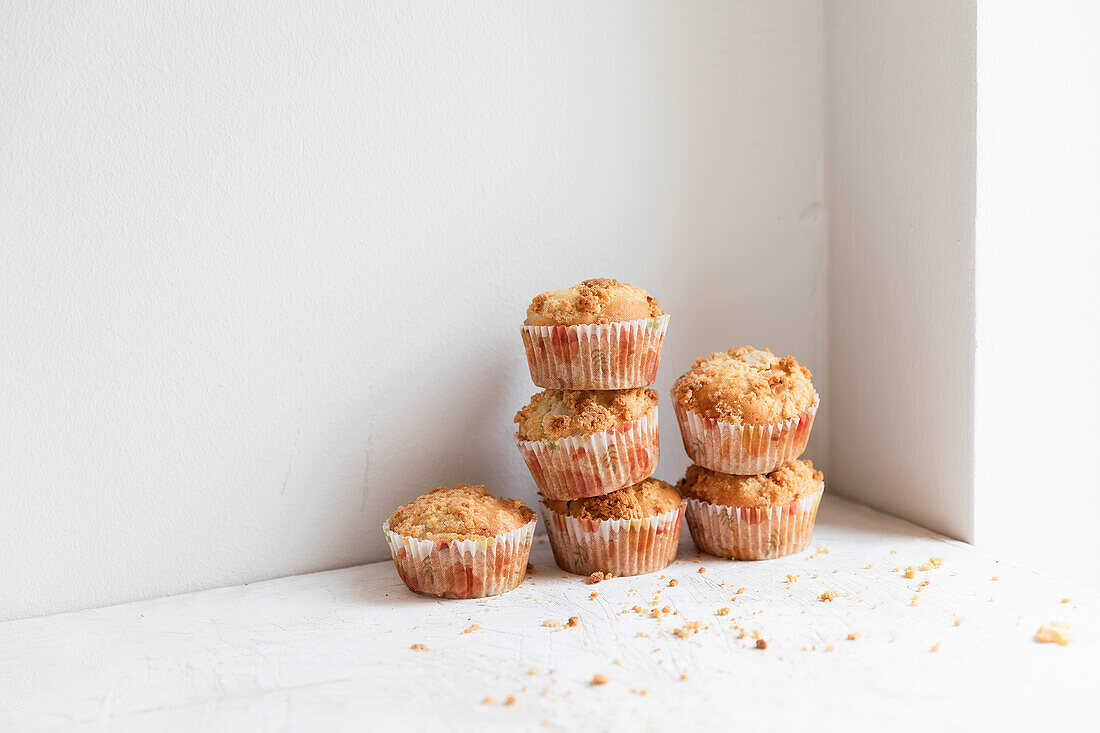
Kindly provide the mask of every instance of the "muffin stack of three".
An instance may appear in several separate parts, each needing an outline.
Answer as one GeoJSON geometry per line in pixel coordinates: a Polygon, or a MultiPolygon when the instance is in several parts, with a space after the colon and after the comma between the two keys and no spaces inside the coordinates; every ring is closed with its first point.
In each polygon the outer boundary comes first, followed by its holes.
{"type": "Polygon", "coordinates": [[[657,393],[647,387],[654,383],[668,317],[645,290],[602,277],[537,296],[529,306],[522,334],[532,379],[537,386],[545,388],[515,415],[517,445],[536,483],[556,563],[564,570],[578,574],[638,575],[666,567],[675,557],[684,510],[679,493],[667,483],[651,478],[659,460],[657,393]]]}
{"type": "Polygon", "coordinates": [[[674,383],[672,395],[685,449],[695,465],[690,466],[678,488],[687,499],[687,521],[695,544],[706,553],[741,560],[767,559],[798,553],[808,545],[824,485],[823,475],[807,460],[797,460],[806,447],[819,402],[809,371],[791,356],[778,358],[769,351],[746,346],[712,354],[709,358],[696,360],[694,367],[674,383]]]}

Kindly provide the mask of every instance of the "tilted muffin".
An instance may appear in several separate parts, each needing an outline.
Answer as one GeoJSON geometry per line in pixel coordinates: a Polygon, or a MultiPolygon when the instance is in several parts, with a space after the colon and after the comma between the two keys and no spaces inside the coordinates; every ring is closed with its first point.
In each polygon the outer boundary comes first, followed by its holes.
{"type": "Polygon", "coordinates": [[[528,308],[522,335],[533,383],[541,388],[616,390],[652,385],[655,380],[668,317],[649,293],[639,288],[607,278],[595,278],[562,290],[546,292],[536,296],[528,308]]]}
{"type": "Polygon", "coordinates": [[[691,369],[676,380],[671,391],[685,449],[695,463],[723,473],[747,475],[766,473],[798,457],[805,449],[818,405],[818,397],[813,387],[810,371],[791,356],[777,357],[768,349],[758,350],[751,346],[744,346],[697,359],[691,369]]]}
{"type": "Polygon", "coordinates": [[[669,483],[653,478],[648,478],[633,485],[601,496],[571,500],[542,500],[543,512],[556,563],[565,571],[583,575],[599,572],[620,576],[644,574],[664,568],[675,559],[684,512],[681,496],[669,483]]]}
{"type": "Polygon", "coordinates": [[[514,418],[518,426],[516,443],[541,493],[549,499],[570,499],[601,495],[635,483],[651,475],[659,460],[659,444],[657,414],[658,393],[651,389],[636,388],[616,391],[581,391],[548,389],[533,396],[514,418]]]}
{"type": "Polygon", "coordinates": [[[450,598],[474,598],[498,594],[515,588],[524,578],[537,517],[522,501],[496,498],[482,486],[460,484],[453,488],[441,486],[396,509],[382,527],[399,575],[413,592],[450,598]]]}
{"type": "Polygon", "coordinates": [[[741,560],[753,560],[774,558],[801,552],[810,541],[817,510],[824,488],[824,477],[809,460],[799,460],[784,465],[771,473],[755,475],[732,475],[717,472],[692,464],[678,487],[687,501],[687,522],[696,545],[703,551],[714,555],[741,560]]]}

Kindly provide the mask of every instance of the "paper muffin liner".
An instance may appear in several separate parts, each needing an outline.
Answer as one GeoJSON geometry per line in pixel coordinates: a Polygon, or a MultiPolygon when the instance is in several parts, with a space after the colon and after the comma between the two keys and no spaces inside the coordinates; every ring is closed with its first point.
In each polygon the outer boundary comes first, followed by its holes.
{"type": "Polygon", "coordinates": [[[705,417],[673,400],[685,450],[694,463],[718,472],[737,475],[751,475],[768,473],[800,456],[805,449],[819,404],[819,396],[815,391],[812,405],[794,418],[767,424],[731,423],[705,417]]]}
{"type": "Polygon", "coordinates": [[[383,524],[382,528],[399,576],[410,590],[421,594],[459,599],[478,598],[503,593],[517,587],[524,579],[537,518],[519,528],[493,537],[451,541],[422,540],[400,534],[389,529],[388,521],[383,524]]]}
{"type": "Polygon", "coordinates": [[[778,558],[800,552],[809,544],[818,507],[824,488],[824,482],[817,491],[787,504],[769,507],[735,507],[716,504],[693,498],[687,499],[686,520],[694,542],[701,551],[712,555],[740,560],[758,560],[778,558]]]}
{"type": "Polygon", "coordinates": [[[630,576],[654,572],[668,566],[676,557],[685,508],[683,503],[669,512],[641,519],[598,520],[574,518],[552,510],[543,502],[541,506],[555,560],[560,569],[579,575],[589,575],[595,572],[611,573],[616,576],[630,576]]]}
{"type": "Polygon", "coordinates": [[[522,326],[522,336],[533,383],[542,388],[616,390],[649,386],[655,382],[662,344],[669,317],[664,315],[659,317],[590,325],[522,326]]]}
{"type": "Polygon", "coordinates": [[[556,440],[533,441],[516,438],[517,446],[526,463],[541,494],[548,499],[568,500],[602,495],[637,483],[652,475],[659,461],[658,417],[655,405],[647,414],[636,420],[623,422],[611,429],[589,435],[573,436],[556,440]]]}

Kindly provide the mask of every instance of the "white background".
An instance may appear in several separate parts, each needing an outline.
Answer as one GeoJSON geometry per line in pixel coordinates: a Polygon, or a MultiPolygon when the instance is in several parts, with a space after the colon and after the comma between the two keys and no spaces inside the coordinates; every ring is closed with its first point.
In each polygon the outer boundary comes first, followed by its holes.
{"type": "Polygon", "coordinates": [[[345,4],[249,3],[12,5],[0,12],[0,497],[0,619],[22,617],[383,559],[379,524],[395,506],[440,483],[483,482],[497,493],[533,499],[533,486],[512,445],[512,414],[532,394],[517,330],[534,294],[593,276],[612,276],[649,288],[672,316],[659,378],[664,431],[660,478],[677,480],[685,465],[666,389],[697,355],[746,342],[795,355],[812,369],[824,402],[808,454],[828,472],[830,489],[1054,571],[1100,584],[1093,517],[1100,509],[1095,476],[1098,253],[1094,207],[1099,195],[1096,6],[949,2],[886,4],[864,0],[784,3],[345,4]]]}
{"type": "MultiPolygon", "coordinates": [[[[649,288],[672,316],[660,373],[664,450],[657,476],[676,481],[686,464],[666,389],[697,355],[745,342],[793,354],[813,369],[827,411],[822,12],[819,4],[574,3],[521,7],[498,3],[350,4],[199,2],[162,5],[75,3],[8,9],[0,22],[0,384],[0,587],[0,618],[22,617],[352,564],[386,557],[379,526],[395,506],[440,483],[481,482],[497,493],[532,499],[534,487],[513,445],[512,415],[532,393],[518,330],[533,295],[593,276],[612,276],[649,288]]],[[[807,455],[823,454],[827,427],[822,420],[807,455]]]]}

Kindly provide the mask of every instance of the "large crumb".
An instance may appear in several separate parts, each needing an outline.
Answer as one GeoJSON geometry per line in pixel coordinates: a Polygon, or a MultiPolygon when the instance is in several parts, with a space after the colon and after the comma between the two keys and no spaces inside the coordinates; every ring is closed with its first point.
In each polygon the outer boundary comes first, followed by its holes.
{"type": "Polygon", "coordinates": [[[592,592],[591,594],[590,592],[589,600],[594,600],[600,595],[596,592],[592,592]]]}
{"type": "Polygon", "coordinates": [[[762,638],[756,640],[755,647],[756,649],[760,649],[762,650],[767,648],[767,642],[762,638]]]}
{"type": "Polygon", "coordinates": [[[470,633],[474,631],[480,630],[481,627],[477,624],[473,624],[465,629],[460,633],[465,634],[470,633]]]}
{"type": "Polygon", "coordinates": [[[677,586],[678,584],[678,580],[676,579],[672,579],[668,581],[668,586],[673,587],[677,586]]]}
{"type": "Polygon", "coordinates": [[[681,627],[673,630],[673,634],[679,638],[686,638],[697,633],[700,628],[700,622],[688,622],[681,627]]]}
{"type": "Polygon", "coordinates": [[[718,608],[715,615],[723,616],[728,615],[730,611],[729,607],[718,608]]]}
{"type": "Polygon", "coordinates": [[[412,644],[410,648],[412,650],[423,651],[427,651],[429,650],[427,646],[423,644],[412,644]]]}
{"type": "Polygon", "coordinates": [[[597,673],[595,674],[590,682],[591,685],[602,685],[607,683],[608,679],[605,675],[597,673]]]}
{"type": "Polygon", "coordinates": [[[704,567],[700,567],[697,572],[700,574],[702,574],[706,572],[706,568],[704,567]]]}
{"type": "Polygon", "coordinates": [[[614,577],[614,575],[610,573],[604,573],[597,571],[588,576],[585,581],[588,584],[593,584],[608,580],[614,577]]]}
{"type": "Polygon", "coordinates": [[[929,564],[937,569],[943,565],[943,559],[939,557],[933,557],[929,559],[929,564]]]}
{"type": "Polygon", "coordinates": [[[578,626],[580,623],[579,617],[573,616],[575,617],[570,617],[567,621],[565,625],[570,628],[578,626]]]}
{"type": "Polygon", "coordinates": [[[832,590],[823,592],[819,597],[818,600],[824,602],[828,601],[829,602],[833,601],[838,595],[836,591],[830,591],[832,590]]]}
{"type": "Polygon", "coordinates": [[[852,632],[847,635],[847,639],[850,640],[854,640],[852,641],[859,639],[861,635],[859,632],[852,632]]]}
{"type": "Polygon", "coordinates": [[[1074,638],[1070,625],[1064,622],[1055,621],[1043,626],[1036,631],[1035,640],[1041,643],[1054,643],[1065,646],[1072,642],[1074,638]]]}
{"type": "Polygon", "coordinates": [[[508,706],[514,705],[516,701],[514,696],[508,696],[505,701],[503,705],[508,706]]]}
{"type": "Polygon", "coordinates": [[[915,578],[916,570],[911,566],[907,566],[904,572],[904,578],[911,579],[915,578]]]}

